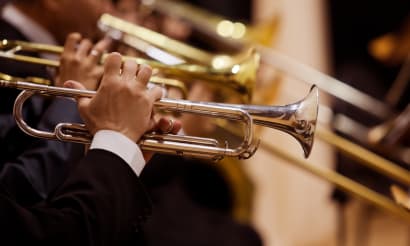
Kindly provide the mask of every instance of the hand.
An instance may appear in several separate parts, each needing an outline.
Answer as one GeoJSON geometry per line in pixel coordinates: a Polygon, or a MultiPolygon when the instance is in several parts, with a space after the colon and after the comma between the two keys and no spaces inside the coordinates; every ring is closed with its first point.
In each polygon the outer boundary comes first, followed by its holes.
{"type": "MultiPolygon", "coordinates": [[[[170,133],[172,134],[176,134],[181,130],[181,126],[182,126],[180,121],[174,119],[163,117],[161,117],[157,122],[152,130],[160,134],[166,134],[170,133]]],[[[155,152],[149,151],[143,151],[143,155],[146,162],[148,162],[152,157],[154,153],[155,152]]]]}
{"type": "MultiPolygon", "coordinates": [[[[119,132],[123,134],[136,143],[144,133],[154,127],[155,123],[153,119],[153,104],[162,97],[162,89],[157,87],[147,90],[146,86],[151,75],[152,69],[145,65],[138,66],[134,61],[126,60],[121,67],[121,56],[118,52],[108,55],[104,65],[104,72],[101,84],[95,96],[91,98],[82,97],[77,99],[79,111],[90,133],[94,135],[98,130],[111,130],[119,132]]],[[[77,89],[85,89],[81,83],[74,81],[67,81],[64,86],[77,89]]]]}
{"type": "MultiPolygon", "coordinates": [[[[211,132],[215,130],[215,126],[214,122],[212,118],[188,113],[189,114],[182,114],[181,119],[183,126],[184,132],[188,135],[195,136],[204,137],[208,136],[211,132]]],[[[198,81],[193,84],[189,91],[188,100],[193,101],[210,101],[210,102],[214,101],[215,91],[209,86],[204,82],[198,81]]]]}
{"type": "Polygon", "coordinates": [[[103,67],[100,63],[101,57],[110,44],[109,39],[103,39],[93,46],[90,40],[86,39],[83,39],[79,33],[71,33],[67,38],[65,43],[63,52],[60,59],[60,65],[56,81],[56,86],[62,86],[65,81],[70,80],[80,81],[85,87],[86,89],[93,90],[97,89],[103,73],[103,67]]]}

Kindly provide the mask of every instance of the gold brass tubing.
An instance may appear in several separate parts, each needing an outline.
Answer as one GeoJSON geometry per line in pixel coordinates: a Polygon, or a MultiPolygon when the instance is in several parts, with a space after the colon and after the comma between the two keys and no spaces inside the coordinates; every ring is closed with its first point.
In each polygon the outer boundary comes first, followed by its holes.
{"type": "Polygon", "coordinates": [[[388,176],[399,182],[403,183],[405,185],[410,186],[410,172],[400,167],[396,164],[390,161],[385,159],[374,153],[352,142],[341,137],[329,130],[322,127],[317,127],[316,132],[316,136],[322,139],[344,153],[370,168],[380,171],[384,173],[388,176]]]}
{"type": "Polygon", "coordinates": [[[380,208],[384,209],[388,211],[394,215],[405,220],[406,222],[410,223],[410,212],[397,205],[391,200],[378,193],[373,191],[365,186],[362,185],[343,176],[332,170],[320,167],[314,165],[308,161],[297,158],[290,154],[270,144],[265,141],[260,141],[260,147],[274,154],[280,158],[285,160],[292,164],[305,170],[334,184],[339,188],[375,205],[380,208]]]}
{"type": "Polygon", "coordinates": [[[50,85],[52,84],[50,80],[42,78],[36,77],[29,77],[21,78],[2,73],[0,71],[0,80],[13,81],[27,81],[38,84],[46,85],[50,85]]]}
{"type": "Polygon", "coordinates": [[[170,38],[166,36],[151,30],[134,24],[113,16],[109,14],[103,14],[99,20],[99,26],[104,32],[104,29],[114,29],[141,39],[155,46],[157,46],[163,49],[179,56],[180,57],[187,58],[193,60],[202,64],[211,64],[213,59],[213,55],[200,49],[194,47],[170,38]]]}
{"type": "MultiPolygon", "coordinates": [[[[210,66],[206,66],[194,64],[179,64],[171,66],[158,62],[135,57],[123,56],[123,60],[133,60],[139,64],[145,64],[157,69],[165,76],[180,79],[187,79],[191,80],[196,79],[216,83],[232,90],[240,95],[243,102],[249,102],[252,95],[254,83],[256,79],[256,72],[259,66],[259,55],[255,50],[251,49],[238,60],[234,64],[230,64],[216,68],[210,66]]],[[[22,51],[34,51],[36,47],[42,48],[36,51],[56,53],[63,51],[63,47],[50,45],[45,45],[21,41],[7,40],[0,41],[0,57],[54,67],[59,67],[59,61],[20,55],[15,54],[15,52],[22,51]],[[9,49],[6,51],[2,50],[9,49]]],[[[108,54],[103,54],[101,62],[104,62],[108,54]]]]}

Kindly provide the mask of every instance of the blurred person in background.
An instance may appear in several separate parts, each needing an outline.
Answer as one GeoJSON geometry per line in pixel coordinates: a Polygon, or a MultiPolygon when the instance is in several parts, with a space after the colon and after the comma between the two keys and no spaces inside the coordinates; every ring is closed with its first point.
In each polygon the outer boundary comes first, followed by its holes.
{"type": "MultiPolygon", "coordinates": [[[[73,1],[14,0],[8,1],[1,11],[0,28],[0,39],[18,40],[55,45],[63,45],[69,32],[77,32],[76,37],[67,44],[76,50],[71,53],[77,61],[87,58],[90,64],[77,63],[79,73],[70,72],[71,65],[68,65],[65,73],[55,73],[43,66],[13,61],[9,59],[0,58],[0,72],[23,78],[31,76],[49,79],[58,85],[68,79],[79,80],[91,76],[92,80],[102,75],[102,69],[94,70],[90,63],[96,64],[103,51],[107,48],[109,43],[102,41],[94,46],[91,40],[95,40],[98,36],[96,22],[101,14],[110,10],[112,6],[110,1],[89,0],[73,1]]],[[[38,139],[28,136],[21,131],[13,118],[12,110],[15,99],[19,91],[10,89],[1,89],[0,122],[1,126],[0,137],[0,182],[6,190],[15,197],[17,201],[24,205],[29,205],[44,199],[60,184],[68,172],[71,164],[77,162],[84,154],[83,145],[38,139]]],[[[55,125],[61,122],[80,122],[80,118],[74,102],[60,98],[51,99],[37,96],[28,100],[25,105],[23,114],[29,125],[42,130],[48,130],[53,129],[55,125]]],[[[47,55],[42,55],[43,58],[54,59],[59,58],[47,55]]],[[[33,56],[40,57],[36,52],[28,52],[33,56]]]]}

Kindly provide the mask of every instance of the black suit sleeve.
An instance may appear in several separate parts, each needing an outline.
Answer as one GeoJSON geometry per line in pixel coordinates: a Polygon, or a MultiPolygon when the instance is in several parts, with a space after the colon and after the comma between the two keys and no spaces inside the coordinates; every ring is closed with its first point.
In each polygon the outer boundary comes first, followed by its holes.
{"type": "MultiPolygon", "coordinates": [[[[82,145],[78,144],[38,139],[27,135],[20,130],[15,121],[12,113],[14,101],[20,90],[0,88],[0,182],[7,191],[19,202],[26,205],[30,205],[44,199],[61,184],[69,171],[71,163],[77,163],[84,153],[82,145]]],[[[23,110],[24,119],[33,128],[49,131],[54,130],[55,125],[62,122],[81,122],[75,103],[65,99],[57,98],[47,98],[43,96],[31,97],[24,105],[23,110]]],[[[51,75],[44,66],[14,61],[0,57],[0,72],[19,77],[32,76],[51,79],[51,75]]],[[[26,40],[28,39],[13,26],[0,18],[0,39],[26,40]]],[[[30,54],[35,56],[38,54],[30,54]]]]}
{"type": "Polygon", "coordinates": [[[116,245],[121,241],[134,241],[141,222],[145,220],[145,216],[150,210],[150,202],[138,178],[124,161],[116,155],[104,150],[91,150],[72,172],[63,184],[49,200],[29,208],[22,207],[10,198],[4,190],[0,190],[0,228],[3,240],[17,246],[21,242],[27,241],[60,242],[65,245],[116,245]]]}

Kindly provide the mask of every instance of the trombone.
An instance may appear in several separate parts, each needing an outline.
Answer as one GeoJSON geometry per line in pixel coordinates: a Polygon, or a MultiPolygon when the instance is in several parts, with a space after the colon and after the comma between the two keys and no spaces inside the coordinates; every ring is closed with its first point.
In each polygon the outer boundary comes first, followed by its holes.
{"type": "MultiPolygon", "coordinates": [[[[258,142],[253,139],[253,124],[258,124],[282,131],[291,135],[301,144],[306,158],[308,157],[312,149],[318,110],[318,89],[313,85],[310,92],[304,99],[292,104],[280,106],[239,105],[235,106],[218,103],[209,103],[170,99],[164,98],[154,103],[155,108],[166,111],[182,113],[191,113],[216,118],[221,118],[241,122],[245,125],[242,144],[235,148],[229,148],[227,141],[224,146],[215,139],[167,134],[158,134],[154,132],[145,134],[138,143],[142,150],[147,150],[162,153],[206,159],[217,161],[227,157],[235,157],[239,159],[246,159],[251,157],[258,148],[258,142]]],[[[35,94],[52,96],[75,97],[92,97],[97,92],[86,90],[78,90],[51,86],[22,81],[11,76],[7,79],[0,79],[0,87],[14,88],[23,90],[16,99],[13,110],[14,117],[21,130],[30,136],[46,139],[75,142],[86,144],[91,142],[92,137],[83,124],[71,123],[59,123],[52,132],[43,131],[32,128],[24,121],[22,110],[25,101],[35,94]]]]}

